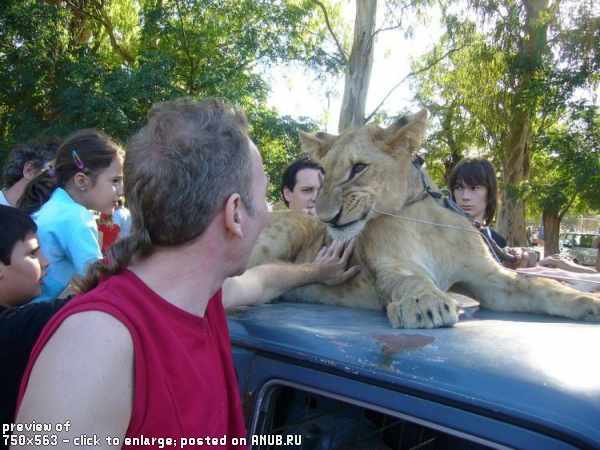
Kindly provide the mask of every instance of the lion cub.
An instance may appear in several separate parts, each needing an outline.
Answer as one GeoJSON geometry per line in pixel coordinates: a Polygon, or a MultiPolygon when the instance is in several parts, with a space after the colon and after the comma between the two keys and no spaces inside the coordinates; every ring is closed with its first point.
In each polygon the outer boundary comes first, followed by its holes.
{"type": "Polygon", "coordinates": [[[270,225],[260,236],[251,258],[251,265],[277,260],[296,262],[312,261],[322,246],[333,238],[348,240],[357,237],[351,264],[364,267],[360,274],[341,286],[312,285],[290,291],[285,299],[373,309],[385,309],[392,327],[427,328],[451,326],[458,321],[458,304],[447,291],[454,286],[465,288],[474,295],[483,307],[495,310],[541,313],[581,320],[600,321],[600,297],[580,292],[548,279],[527,278],[503,267],[494,260],[478,232],[466,218],[444,207],[424,190],[426,185],[436,188],[423,171],[412,163],[413,153],[419,146],[425,130],[427,115],[425,110],[383,129],[375,125],[348,130],[339,136],[322,133],[311,134],[301,133],[302,148],[324,167],[326,175],[317,202],[317,218],[290,211],[274,212],[270,225]]]}

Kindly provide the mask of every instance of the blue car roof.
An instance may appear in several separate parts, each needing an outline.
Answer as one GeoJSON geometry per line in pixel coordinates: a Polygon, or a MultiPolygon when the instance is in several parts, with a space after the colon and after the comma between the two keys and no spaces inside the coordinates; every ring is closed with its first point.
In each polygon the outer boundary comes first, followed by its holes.
{"type": "Polygon", "coordinates": [[[452,328],[425,330],[409,330],[393,329],[382,312],[353,309],[324,305],[293,303],[277,303],[253,307],[235,312],[228,317],[232,344],[294,360],[298,363],[321,367],[325,370],[404,392],[411,392],[448,402],[462,408],[473,409],[495,417],[572,437],[600,445],[600,325],[583,323],[541,316],[479,310],[470,319],[462,320],[452,328]]]}

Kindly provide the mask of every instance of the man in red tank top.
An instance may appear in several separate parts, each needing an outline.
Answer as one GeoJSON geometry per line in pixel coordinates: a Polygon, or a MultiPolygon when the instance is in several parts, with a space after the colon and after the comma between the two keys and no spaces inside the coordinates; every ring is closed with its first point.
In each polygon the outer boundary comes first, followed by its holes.
{"type": "Polygon", "coordinates": [[[243,273],[255,240],[267,221],[266,191],[267,183],[259,151],[248,136],[245,115],[220,101],[208,100],[201,102],[182,99],[153,106],[147,124],[130,140],[124,166],[125,190],[133,220],[132,234],[112,246],[107,257],[80,285],[82,292],[48,322],[34,348],[21,385],[16,423],[24,429],[13,429],[13,448],[71,447],[92,445],[96,448],[182,448],[238,448],[237,439],[246,435],[223,305],[249,304],[274,297],[288,288],[317,281],[343,281],[356,273],[358,268],[345,269],[351,246],[333,245],[315,264],[259,266],[243,273]],[[36,426],[48,426],[40,432],[36,426]]]}

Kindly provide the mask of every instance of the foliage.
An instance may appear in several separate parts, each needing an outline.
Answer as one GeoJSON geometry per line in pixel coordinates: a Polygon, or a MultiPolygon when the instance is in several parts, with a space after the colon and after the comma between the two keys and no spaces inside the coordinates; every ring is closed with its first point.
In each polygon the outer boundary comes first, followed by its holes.
{"type": "MultiPolygon", "coordinates": [[[[593,142],[574,106],[582,92],[591,91],[600,79],[600,20],[590,0],[557,2],[542,0],[472,0],[465,2],[441,1],[447,29],[447,33],[426,58],[415,66],[415,70],[425,67],[445,53],[449,55],[442,63],[419,75],[416,84],[420,101],[428,106],[433,115],[434,129],[426,143],[436,173],[441,176],[460,157],[475,153],[489,157],[500,171],[500,183],[506,199],[527,199],[532,212],[540,213],[554,199],[564,207],[572,203],[563,201],[563,196],[569,197],[565,185],[557,182],[571,176],[570,189],[580,192],[571,205],[584,209],[596,208],[593,196],[583,195],[584,186],[598,186],[596,179],[581,168],[576,172],[577,164],[586,162],[588,168],[597,167],[593,163],[598,154],[589,150],[593,142]]],[[[525,223],[511,218],[512,225],[525,223]]]]}
{"type": "Polygon", "coordinates": [[[290,135],[310,125],[304,119],[297,123],[289,117],[280,118],[265,106],[268,88],[258,69],[283,61],[299,62],[329,71],[337,63],[319,48],[325,33],[312,3],[308,1],[286,0],[277,2],[246,0],[87,0],[83,1],[67,0],[4,0],[0,6],[0,123],[0,157],[14,144],[43,134],[63,136],[78,128],[95,126],[124,141],[143,121],[148,110],[153,103],[184,95],[200,98],[211,95],[226,98],[246,110],[266,160],[272,173],[297,151],[297,138],[290,135]]]}
{"type": "Polygon", "coordinates": [[[317,131],[318,127],[316,123],[307,118],[293,119],[288,116],[279,117],[271,110],[264,108],[247,110],[248,118],[252,124],[251,137],[259,148],[270,181],[269,186],[268,196],[271,201],[277,201],[279,197],[280,180],[284,170],[290,163],[301,155],[298,131],[317,131]]]}
{"type": "Polygon", "coordinates": [[[600,210],[600,197],[597,190],[600,185],[600,111],[595,107],[576,105],[568,120],[557,124],[546,131],[538,140],[538,152],[534,155],[531,176],[527,184],[526,196],[531,199],[539,212],[546,211],[561,217],[573,206],[574,212],[584,212],[581,210],[600,210]]]}

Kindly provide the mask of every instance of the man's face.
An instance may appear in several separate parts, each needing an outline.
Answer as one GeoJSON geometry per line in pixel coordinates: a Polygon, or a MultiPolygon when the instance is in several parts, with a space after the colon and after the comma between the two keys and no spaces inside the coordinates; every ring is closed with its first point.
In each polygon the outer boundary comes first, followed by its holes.
{"type": "Polygon", "coordinates": [[[2,286],[0,298],[0,303],[6,305],[16,306],[27,302],[41,293],[41,282],[48,264],[47,260],[41,253],[37,237],[33,233],[26,236],[25,240],[16,242],[11,254],[10,265],[4,265],[0,262],[0,285],[2,286]]]}
{"type": "Polygon", "coordinates": [[[283,193],[290,209],[297,210],[312,215],[316,215],[315,202],[322,184],[323,178],[322,172],[317,169],[306,168],[296,172],[296,183],[293,190],[289,190],[289,188],[285,187],[283,193]]]}
{"type": "Polygon", "coordinates": [[[247,220],[245,221],[246,225],[244,231],[244,243],[240,260],[243,264],[242,271],[246,269],[246,265],[258,236],[268,223],[269,213],[266,197],[268,180],[263,167],[261,155],[254,143],[250,140],[250,155],[251,169],[252,173],[251,178],[250,195],[252,199],[254,207],[254,211],[252,215],[248,213],[246,214],[247,220]]]}

